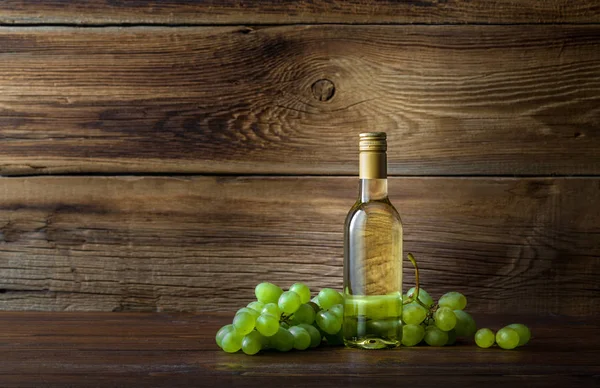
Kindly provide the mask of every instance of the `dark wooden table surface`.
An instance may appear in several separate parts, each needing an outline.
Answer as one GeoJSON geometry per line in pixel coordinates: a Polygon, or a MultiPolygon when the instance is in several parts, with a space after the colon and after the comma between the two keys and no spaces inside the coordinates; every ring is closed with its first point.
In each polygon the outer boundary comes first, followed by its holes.
{"type": "Polygon", "coordinates": [[[497,328],[506,323],[520,321],[529,324],[534,336],[530,344],[515,351],[477,348],[472,342],[444,348],[419,347],[380,351],[363,351],[334,347],[287,353],[268,352],[252,357],[241,354],[228,354],[219,350],[213,340],[217,328],[231,320],[231,314],[216,313],[194,314],[142,313],[80,313],[0,312],[0,387],[91,386],[129,387],[146,386],[190,387],[203,386],[324,386],[424,386],[453,387],[457,386],[562,387],[600,386],[600,331],[598,317],[572,318],[557,316],[502,317],[474,315],[479,324],[497,328]]]}

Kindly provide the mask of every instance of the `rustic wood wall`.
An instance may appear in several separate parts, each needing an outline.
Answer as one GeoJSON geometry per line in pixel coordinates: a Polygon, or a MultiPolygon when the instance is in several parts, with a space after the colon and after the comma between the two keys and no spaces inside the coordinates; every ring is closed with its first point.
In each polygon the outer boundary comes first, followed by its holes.
{"type": "MultiPolygon", "coordinates": [[[[405,222],[405,247],[421,261],[423,286],[433,293],[462,289],[469,297],[472,311],[585,315],[600,308],[600,3],[594,0],[394,1],[234,1],[6,1],[0,5],[0,310],[102,310],[107,311],[230,310],[250,300],[254,284],[265,279],[285,285],[301,280],[316,288],[341,285],[343,220],[357,193],[357,134],[368,129],[389,132],[390,192],[405,222]]],[[[414,282],[407,264],[405,284],[414,282]]]]}

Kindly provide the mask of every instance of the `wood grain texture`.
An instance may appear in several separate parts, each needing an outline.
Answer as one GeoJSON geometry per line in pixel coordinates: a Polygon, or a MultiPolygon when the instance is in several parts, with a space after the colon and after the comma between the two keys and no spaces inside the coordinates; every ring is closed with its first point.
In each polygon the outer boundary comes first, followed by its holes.
{"type": "Polygon", "coordinates": [[[12,23],[29,24],[52,23],[89,25],[94,24],[154,23],[163,24],[271,24],[324,23],[376,24],[381,23],[459,23],[600,23],[600,5],[595,0],[559,0],[547,1],[525,0],[441,0],[352,0],[348,1],[330,0],[293,1],[265,0],[253,1],[215,0],[148,0],[120,1],[90,0],[75,2],[63,0],[38,0],[34,1],[4,0],[0,4],[0,23],[12,23]]]}
{"type": "Polygon", "coordinates": [[[402,385],[419,386],[504,387],[508,385],[535,387],[592,387],[600,384],[600,332],[597,315],[579,319],[551,316],[475,316],[480,325],[499,328],[509,321],[526,322],[532,330],[533,338],[528,345],[513,351],[504,351],[497,348],[479,349],[470,341],[460,341],[454,346],[441,348],[417,347],[375,352],[333,347],[285,353],[267,352],[252,357],[241,354],[228,354],[218,349],[214,341],[214,335],[220,326],[230,322],[231,314],[204,314],[200,315],[112,313],[13,313],[1,312],[0,317],[0,347],[2,355],[0,366],[0,384],[4,387],[81,387],[94,386],[152,387],[226,386],[261,387],[280,386],[282,381],[293,381],[293,386],[309,386],[338,387],[342,384],[354,387],[395,386],[401,381],[402,385]]]}
{"type": "MultiPolygon", "coordinates": [[[[337,177],[220,177],[174,178],[32,177],[0,179],[0,310],[114,310],[169,311],[234,310],[253,300],[253,286],[262,281],[271,281],[286,287],[301,280],[315,290],[325,287],[342,287],[343,221],[357,193],[357,179],[337,177]]],[[[469,309],[473,312],[591,314],[600,308],[600,178],[525,179],[461,178],[392,178],[390,184],[391,199],[402,215],[405,231],[405,252],[413,252],[421,266],[422,286],[435,296],[454,289],[464,292],[469,299],[469,309]]],[[[412,270],[405,264],[405,289],[414,284],[412,270]]]]}
{"type": "Polygon", "coordinates": [[[600,174],[600,26],[336,26],[146,28],[0,28],[0,174],[108,173],[356,174],[357,168],[357,134],[366,130],[388,131],[390,173],[402,175],[575,175],[600,174]]]}

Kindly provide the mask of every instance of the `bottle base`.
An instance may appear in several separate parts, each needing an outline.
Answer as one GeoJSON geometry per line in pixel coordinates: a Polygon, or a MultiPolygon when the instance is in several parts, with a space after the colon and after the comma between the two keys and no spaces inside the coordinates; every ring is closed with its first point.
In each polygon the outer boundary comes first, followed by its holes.
{"type": "Polygon", "coordinates": [[[393,341],[380,338],[361,338],[356,340],[350,340],[344,339],[345,346],[353,348],[372,350],[394,348],[400,346],[400,341],[393,341]]]}

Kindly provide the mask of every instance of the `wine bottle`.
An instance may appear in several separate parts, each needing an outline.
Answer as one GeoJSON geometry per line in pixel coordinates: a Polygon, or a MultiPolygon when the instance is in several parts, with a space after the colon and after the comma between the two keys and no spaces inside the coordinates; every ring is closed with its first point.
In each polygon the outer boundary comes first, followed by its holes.
{"type": "Polygon", "coordinates": [[[399,346],[402,338],[402,254],[403,232],[401,220],[397,211],[388,199],[386,143],[386,133],[360,133],[359,144],[359,194],[357,200],[348,213],[345,224],[344,255],[344,305],[343,338],[346,346],[368,349],[379,349],[399,346]]]}

